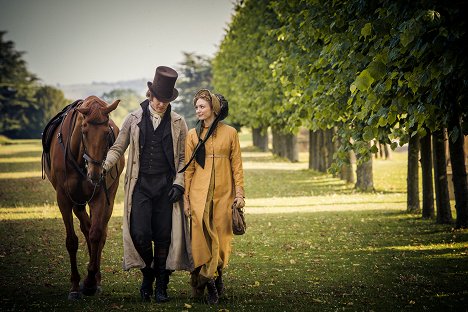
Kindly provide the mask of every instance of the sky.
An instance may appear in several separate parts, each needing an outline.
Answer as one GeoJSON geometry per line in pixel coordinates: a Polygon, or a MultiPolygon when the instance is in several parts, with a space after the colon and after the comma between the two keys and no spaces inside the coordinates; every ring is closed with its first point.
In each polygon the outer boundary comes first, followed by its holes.
{"type": "Polygon", "coordinates": [[[45,85],[63,85],[98,82],[112,82],[142,78],[152,80],[156,67],[162,65],[177,67],[184,59],[183,52],[189,52],[207,56],[214,56],[225,34],[234,11],[234,0],[48,0],[0,0],[0,31],[8,31],[3,39],[15,41],[15,50],[25,52],[23,58],[27,63],[28,70],[38,76],[45,85]]]}

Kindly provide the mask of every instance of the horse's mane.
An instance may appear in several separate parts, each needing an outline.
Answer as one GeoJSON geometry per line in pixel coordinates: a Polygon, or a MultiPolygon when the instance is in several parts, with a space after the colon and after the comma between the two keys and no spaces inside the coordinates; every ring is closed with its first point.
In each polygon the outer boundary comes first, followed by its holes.
{"type": "Polygon", "coordinates": [[[83,108],[89,108],[89,112],[86,114],[86,118],[88,122],[98,122],[96,123],[102,122],[109,119],[108,114],[106,114],[102,112],[102,108],[106,108],[107,107],[107,103],[99,98],[95,96],[88,96],[83,102],[81,106],[83,108]]]}

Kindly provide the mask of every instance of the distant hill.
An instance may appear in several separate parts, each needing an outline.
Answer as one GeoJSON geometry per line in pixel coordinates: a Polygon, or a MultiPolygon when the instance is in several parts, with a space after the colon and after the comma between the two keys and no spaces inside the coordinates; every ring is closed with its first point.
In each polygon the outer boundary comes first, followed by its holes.
{"type": "Polygon", "coordinates": [[[103,93],[109,92],[116,89],[132,89],[143,97],[144,97],[147,89],[146,85],[147,81],[146,79],[138,79],[134,80],[123,81],[113,82],[94,82],[90,84],[57,85],[57,88],[62,90],[66,98],[70,100],[83,99],[91,95],[95,95],[101,97],[103,93]]]}

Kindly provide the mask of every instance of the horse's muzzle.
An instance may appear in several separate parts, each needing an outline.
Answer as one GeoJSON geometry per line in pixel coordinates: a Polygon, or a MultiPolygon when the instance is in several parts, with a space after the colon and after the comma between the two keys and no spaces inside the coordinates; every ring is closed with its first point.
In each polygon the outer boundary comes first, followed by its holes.
{"type": "Polygon", "coordinates": [[[88,174],[87,176],[87,180],[94,186],[99,186],[102,180],[102,175],[92,175],[88,174]]]}

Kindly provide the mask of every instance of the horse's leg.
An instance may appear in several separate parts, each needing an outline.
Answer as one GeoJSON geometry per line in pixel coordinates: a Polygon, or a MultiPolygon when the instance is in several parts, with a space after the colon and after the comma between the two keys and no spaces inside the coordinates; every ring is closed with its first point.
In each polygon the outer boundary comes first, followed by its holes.
{"type": "Polygon", "coordinates": [[[86,210],[86,206],[82,205],[78,206],[79,205],[74,205],[73,207],[73,211],[80,222],[80,228],[86,240],[89,255],[91,251],[90,248],[89,233],[91,225],[91,220],[86,210]]]}
{"type": "Polygon", "coordinates": [[[76,258],[78,247],[78,238],[74,230],[73,222],[72,205],[69,200],[64,193],[65,192],[59,190],[57,193],[57,200],[62,217],[65,226],[66,234],[66,247],[69,254],[71,270],[71,275],[70,279],[72,286],[68,298],[71,300],[80,299],[80,287],[79,289],[80,276],[77,267],[77,256],[76,258]]]}
{"type": "Polygon", "coordinates": [[[94,295],[97,290],[97,278],[100,274],[99,260],[101,240],[105,229],[103,215],[104,206],[107,205],[101,193],[100,193],[89,203],[91,223],[89,234],[90,252],[89,256],[88,273],[85,279],[84,279],[82,291],[84,295],[94,295]]]}
{"type": "Polygon", "coordinates": [[[102,223],[104,227],[103,230],[101,240],[98,251],[97,262],[98,273],[96,275],[97,283],[99,288],[101,284],[101,276],[100,267],[102,256],[102,251],[105,245],[107,239],[108,227],[108,223],[111,217],[113,210],[115,196],[118,188],[118,183],[114,183],[108,191],[110,205],[107,205],[107,199],[104,207],[102,217],[103,221],[102,223]]]}
{"type": "MultiPolygon", "coordinates": [[[[80,228],[86,240],[86,241],[91,264],[92,250],[92,244],[90,239],[91,223],[91,219],[86,210],[85,206],[73,206],[73,210],[75,214],[80,221],[80,228]]],[[[96,283],[90,282],[91,276],[89,279],[90,274],[88,274],[84,281],[81,289],[83,294],[88,295],[94,295],[97,289],[100,285],[100,281],[96,281],[96,283]]],[[[96,280],[98,275],[96,274],[96,280]]]]}
{"type": "Polygon", "coordinates": [[[108,223],[111,216],[114,202],[115,193],[117,189],[117,185],[113,187],[111,187],[110,198],[110,205],[107,205],[107,201],[103,192],[99,193],[95,201],[89,203],[91,218],[91,227],[89,237],[91,249],[90,256],[90,261],[88,267],[88,275],[84,281],[84,287],[93,288],[95,292],[97,289],[101,290],[101,275],[100,268],[102,251],[106,242],[108,223]]]}

